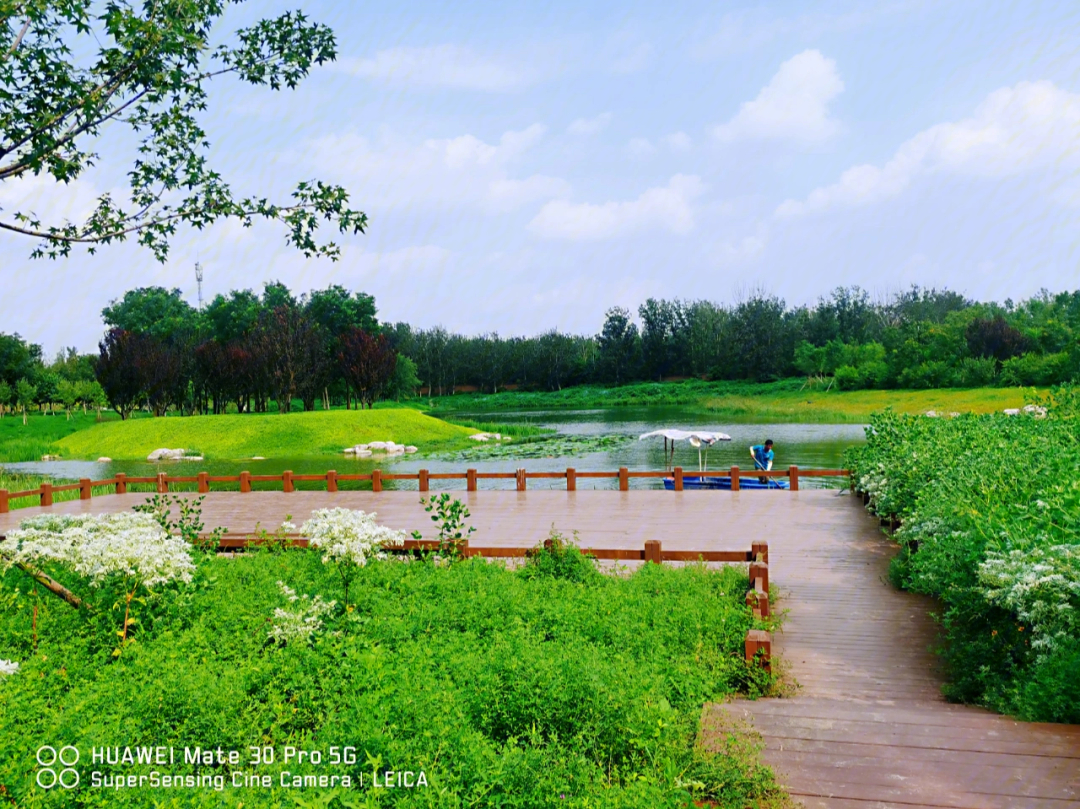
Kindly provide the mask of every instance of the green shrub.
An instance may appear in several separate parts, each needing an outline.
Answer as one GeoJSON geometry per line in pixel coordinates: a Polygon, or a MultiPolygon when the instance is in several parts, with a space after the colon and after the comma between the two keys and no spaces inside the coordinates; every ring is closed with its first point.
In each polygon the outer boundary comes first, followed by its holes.
{"type": "Polygon", "coordinates": [[[961,362],[957,372],[957,384],[961,387],[980,387],[992,384],[997,377],[997,363],[993,357],[981,358],[965,357],[961,362]]]}
{"type": "Polygon", "coordinates": [[[855,390],[865,387],[865,381],[863,376],[859,369],[849,365],[845,365],[837,368],[834,375],[835,382],[839,389],[844,390],[855,390]]]}
{"type": "Polygon", "coordinates": [[[594,559],[588,556],[574,543],[567,541],[553,526],[547,541],[531,553],[526,563],[519,571],[519,575],[528,580],[545,577],[582,583],[591,582],[600,575],[596,568],[594,559]]]}
{"type": "MultiPolygon", "coordinates": [[[[329,809],[351,806],[690,807],[695,799],[727,807],[773,806],[784,798],[748,747],[730,756],[709,754],[694,745],[702,704],[741,690],[759,694],[769,680],[742,660],[743,637],[753,620],[741,599],[748,585],[745,570],[647,565],[627,576],[525,575],[477,558],[442,567],[422,562],[374,561],[357,570],[350,592],[352,607],[320,608],[316,631],[287,633],[295,642],[267,639],[300,607],[306,621],[317,597],[334,595],[339,585],[316,551],[254,552],[233,558],[202,555],[195,584],[162,600],[138,645],[114,660],[79,613],[53,600],[40,600],[36,650],[30,638],[32,596],[14,570],[0,577],[0,658],[20,662],[19,672],[0,679],[0,782],[20,807],[70,806],[287,807],[296,798],[329,809]],[[276,766],[296,773],[345,772],[370,779],[372,766],[425,771],[430,788],[338,793],[328,790],[198,790],[172,794],[151,790],[46,792],[33,786],[36,749],[44,743],[92,746],[126,744],[218,747],[248,754],[250,745],[327,750],[331,744],[358,748],[358,763],[339,767],[276,766]]],[[[229,769],[176,764],[171,771],[221,773],[229,769]]],[[[155,768],[142,764],[126,771],[144,774],[155,768]]]]}
{"type": "Polygon", "coordinates": [[[1068,380],[1070,365],[1070,360],[1068,352],[1049,354],[1026,353],[1003,362],[999,382],[1005,386],[1045,386],[1057,384],[1068,380]]]}
{"type": "Polygon", "coordinates": [[[1075,721],[1079,704],[1060,695],[1076,695],[1077,638],[1080,632],[1080,468],[1080,396],[1074,388],[1055,389],[1047,417],[994,415],[943,419],[880,413],[871,418],[866,445],[848,451],[844,458],[875,513],[903,520],[896,537],[906,548],[893,563],[892,576],[899,585],[939,598],[943,604],[944,655],[951,678],[945,692],[950,698],[980,703],[1004,712],[1042,721],[1075,721]]]}

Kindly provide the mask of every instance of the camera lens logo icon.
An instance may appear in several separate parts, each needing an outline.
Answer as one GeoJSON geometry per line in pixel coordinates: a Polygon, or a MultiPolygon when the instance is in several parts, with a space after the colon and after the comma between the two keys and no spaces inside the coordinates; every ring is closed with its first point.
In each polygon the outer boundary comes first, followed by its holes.
{"type": "Polygon", "coordinates": [[[80,778],[79,773],[72,767],[79,762],[80,754],[78,749],[73,746],[64,746],[57,750],[51,746],[46,745],[38,749],[36,757],[39,767],[36,777],[36,783],[40,788],[48,790],[58,785],[65,789],[71,789],[78,786],[80,778]]]}

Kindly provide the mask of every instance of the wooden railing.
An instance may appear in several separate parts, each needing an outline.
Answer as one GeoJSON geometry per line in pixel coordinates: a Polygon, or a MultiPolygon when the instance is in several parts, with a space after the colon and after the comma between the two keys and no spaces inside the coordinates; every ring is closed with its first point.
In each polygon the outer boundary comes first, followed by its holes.
{"type": "Polygon", "coordinates": [[[673,478],[675,491],[683,491],[685,477],[730,477],[732,491],[740,490],[740,477],[788,478],[790,491],[798,491],[800,478],[819,477],[848,477],[849,471],[840,469],[800,469],[796,465],[783,470],[741,472],[736,465],[727,471],[687,472],[677,466],[671,471],[630,471],[626,466],[616,471],[578,471],[572,467],[560,472],[528,472],[524,469],[507,472],[480,472],[473,468],[461,473],[434,473],[424,469],[408,474],[385,473],[377,469],[368,474],[340,474],[333,469],[321,475],[299,474],[287,471],[277,475],[252,475],[248,470],[232,476],[210,475],[204,471],[192,476],[175,476],[162,473],[152,477],[131,477],[119,472],[114,478],[102,480],[81,479],[78,483],[56,485],[46,482],[36,489],[13,492],[0,489],[0,513],[8,513],[12,499],[38,498],[40,506],[51,506],[57,493],[78,491],[80,500],[88,500],[95,495],[94,489],[112,489],[107,493],[125,494],[130,484],[154,484],[158,493],[167,493],[171,484],[195,484],[199,493],[209,493],[213,483],[239,484],[240,493],[251,493],[253,483],[280,483],[283,492],[293,492],[297,482],[323,482],[326,491],[337,492],[339,482],[370,482],[374,492],[381,492],[386,481],[417,481],[419,491],[428,492],[432,481],[445,480],[465,480],[467,492],[477,491],[479,480],[513,480],[517,491],[526,491],[528,480],[565,480],[566,491],[576,491],[578,479],[617,479],[619,491],[628,491],[630,479],[653,478],[673,478]]]}

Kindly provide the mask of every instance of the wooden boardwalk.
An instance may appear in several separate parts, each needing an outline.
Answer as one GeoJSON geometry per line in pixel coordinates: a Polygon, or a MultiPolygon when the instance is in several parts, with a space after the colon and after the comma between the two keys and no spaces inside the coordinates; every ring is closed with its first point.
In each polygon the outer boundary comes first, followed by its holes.
{"type": "MultiPolygon", "coordinates": [[[[471,509],[475,545],[533,546],[545,539],[553,526],[568,536],[576,529],[582,547],[641,548],[646,540],[658,539],[670,550],[739,550],[760,539],[770,544],[770,578],[788,615],[783,630],[774,638],[774,648],[801,687],[795,697],[707,706],[703,714],[703,737],[734,717],[750,721],[765,738],[765,758],[794,797],[809,806],[836,809],[947,807],[954,809],[1063,809],[1080,806],[1080,727],[1021,723],[975,708],[946,704],[940,697],[941,674],[929,649],[935,632],[925,599],[895,590],[883,580],[894,549],[856,499],[843,492],[813,490],[796,492],[538,491],[455,492],[471,509]]],[[[208,530],[221,525],[242,534],[260,525],[272,531],[288,515],[299,524],[316,508],[340,506],[378,512],[380,523],[432,537],[435,529],[416,492],[210,492],[202,514],[208,530]]],[[[91,513],[127,510],[146,499],[145,493],[60,502],[50,512],[91,513]]],[[[0,536],[24,518],[47,509],[31,508],[0,515],[0,536]]]]}

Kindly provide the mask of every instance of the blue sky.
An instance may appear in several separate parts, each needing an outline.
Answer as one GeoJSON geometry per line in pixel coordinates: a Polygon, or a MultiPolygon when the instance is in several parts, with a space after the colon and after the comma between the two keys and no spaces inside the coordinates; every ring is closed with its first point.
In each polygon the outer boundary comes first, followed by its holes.
{"type": "MultiPolygon", "coordinates": [[[[195,303],[194,262],[205,267],[204,296],[280,278],[298,292],[335,283],[374,294],[383,319],[476,333],[596,332],[609,305],[635,307],[650,295],[732,302],[761,287],[793,304],[810,303],[837,285],[858,284],[880,297],[912,283],[950,287],[979,299],[1019,299],[1039,291],[1079,288],[1080,148],[1080,11],[1070,2],[1021,3],[885,0],[873,2],[725,4],[595,3],[498,4],[401,3],[385,6],[304,2],[305,13],[335,28],[340,52],[338,63],[318,69],[296,92],[275,93],[229,81],[215,87],[205,125],[213,144],[212,161],[239,193],[286,194],[297,180],[315,177],[345,185],[372,221],[368,234],[347,239],[340,262],[305,260],[271,226],[181,232],[166,266],[131,244],[53,262],[29,259],[30,241],[0,234],[0,331],[19,332],[52,352],[66,344],[90,351],[101,334],[100,308],[132,286],[177,286],[195,303]]],[[[121,145],[103,149],[103,161],[77,186],[56,190],[36,179],[0,184],[0,207],[62,216],[84,210],[96,193],[121,185],[130,155],[121,145]]],[[[224,18],[221,35],[253,18],[294,7],[295,2],[247,4],[224,18]]]]}

